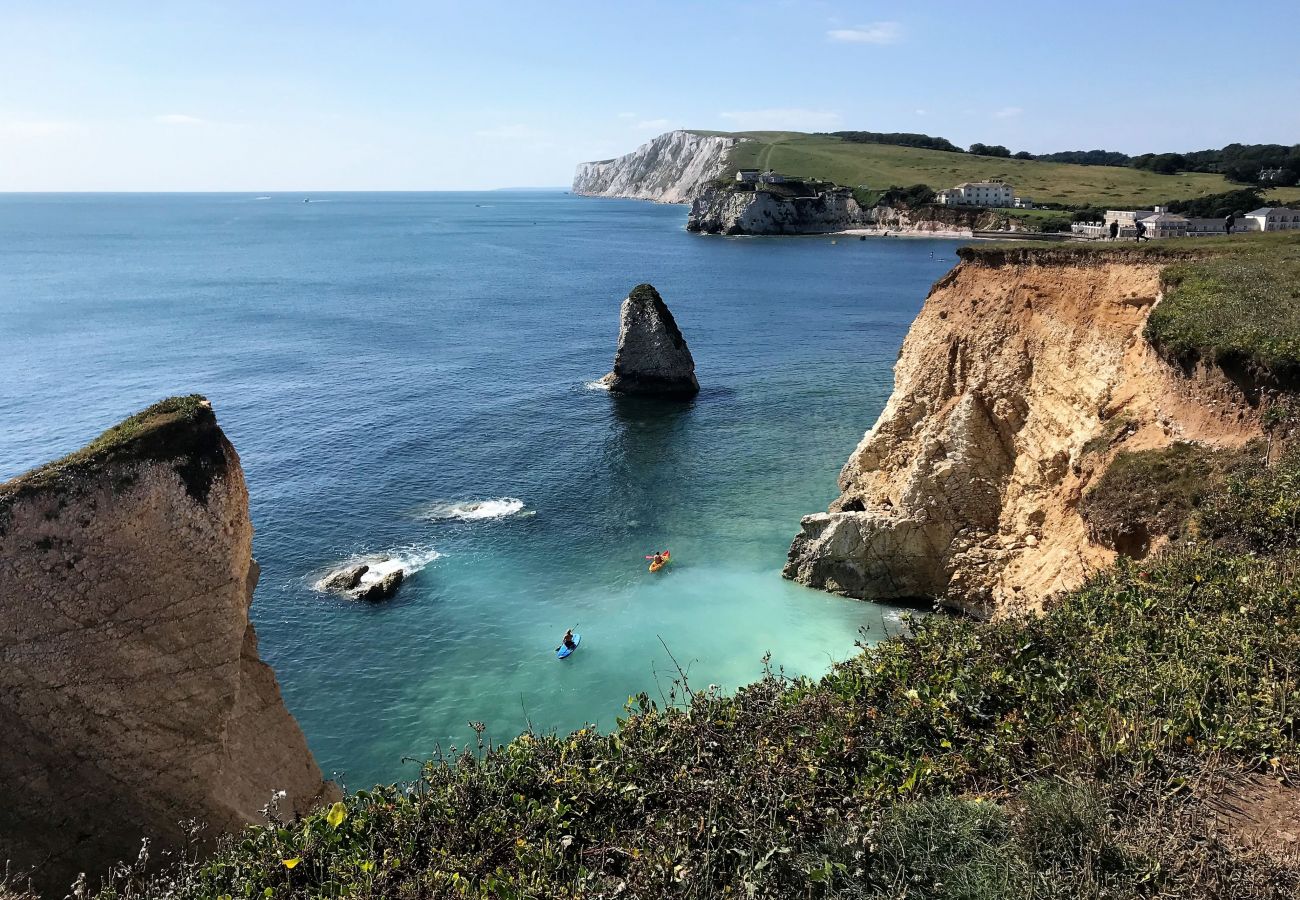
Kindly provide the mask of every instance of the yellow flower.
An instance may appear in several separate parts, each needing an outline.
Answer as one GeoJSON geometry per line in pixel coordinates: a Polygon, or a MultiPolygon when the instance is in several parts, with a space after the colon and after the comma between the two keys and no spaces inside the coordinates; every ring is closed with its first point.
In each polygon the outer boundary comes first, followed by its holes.
{"type": "Polygon", "coordinates": [[[293,869],[301,862],[301,858],[295,857],[294,858],[284,859],[282,860],[282,864],[288,869],[293,869]]]}

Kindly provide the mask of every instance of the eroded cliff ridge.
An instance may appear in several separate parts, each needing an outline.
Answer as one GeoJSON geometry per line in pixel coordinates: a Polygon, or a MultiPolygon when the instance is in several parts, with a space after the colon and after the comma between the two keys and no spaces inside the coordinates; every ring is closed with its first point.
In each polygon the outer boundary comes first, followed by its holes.
{"type": "Polygon", "coordinates": [[[969,235],[974,229],[1019,229],[1021,223],[994,210],[926,205],[912,210],[903,206],[880,205],[864,208],[856,200],[852,190],[834,184],[792,180],[776,184],[710,183],[693,199],[686,227],[691,232],[732,235],[788,235],[829,233],[853,229],[915,233],[958,232],[969,235]]]}
{"type": "Polygon", "coordinates": [[[117,860],[134,858],[144,836],[165,847],[182,841],[184,820],[204,822],[207,837],[261,818],[259,812],[279,790],[283,812],[304,812],[335,789],[323,779],[298,726],[283,704],[274,672],[259,658],[256,635],[248,615],[259,570],[253,557],[247,490],[237,454],[218,426],[210,406],[201,396],[165,400],[110,430],[79,452],[0,486],[0,735],[0,859],[12,859],[17,873],[34,870],[37,883],[63,892],[79,871],[95,877],[117,860]]]}
{"type": "Polygon", "coordinates": [[[650,200],[667,203],[689,203],[713,180],[723,173],[729,152],[740,139],[729,135],[709,135],[679,130],[662,134],[625,155],[612,159],[578,164],[571,191],[576,194],[650,200]]]}
{"type": "Polygon", "coordinates": [[[1092,542],[1078,510],[1080,497],[1117,451],[1164,447],[1179,439],[1235,447],[1261,434],[1258,416],[1239,388],[1212,366],[1186,372],[1167,363],[1143,337],[1143,325],[1161,293],[1162,262],[1137,255],[1087,258],[1045,250],[1002,254],[964,250],[964,261],[934,286],[904,343],[895,371],[895,388],[883,412],[844,466],[839,482],[842,493],[827,512],[806,516],[791,548],[784,575],[813,586],[867,599],[926,598],[985,617],[1038,608],[1054,593],[1075,586],[1115,557],[1114,551],[1092,542]]]}

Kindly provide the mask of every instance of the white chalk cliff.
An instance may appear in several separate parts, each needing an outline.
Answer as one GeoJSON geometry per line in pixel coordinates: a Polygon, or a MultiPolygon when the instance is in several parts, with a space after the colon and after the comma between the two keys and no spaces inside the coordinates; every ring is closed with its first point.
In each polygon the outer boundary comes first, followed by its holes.
{"type": "Polygon", "coordinates": [[[723,174],[729,152],[740,139],[729,135],[704,135],[689,131],[679,130],[662,134],[631,152],[613,159],[580,163],[577,167],[572,187],[574,194],[651,200],[666,203],[689,203],[714,179],[723,174]]]}

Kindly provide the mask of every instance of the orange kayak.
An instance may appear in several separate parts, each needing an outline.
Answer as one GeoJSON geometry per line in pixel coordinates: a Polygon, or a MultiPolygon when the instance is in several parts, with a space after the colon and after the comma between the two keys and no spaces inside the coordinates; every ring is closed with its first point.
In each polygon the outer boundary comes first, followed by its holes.
{"type": "Polygon", "coordinates": [[[658,571],[664,567],[668,562],[670,558],[670,553],[665,552],[662,557],[658,562],[652,561],[649,566],[649,571],[653,573],[658,571]]]}

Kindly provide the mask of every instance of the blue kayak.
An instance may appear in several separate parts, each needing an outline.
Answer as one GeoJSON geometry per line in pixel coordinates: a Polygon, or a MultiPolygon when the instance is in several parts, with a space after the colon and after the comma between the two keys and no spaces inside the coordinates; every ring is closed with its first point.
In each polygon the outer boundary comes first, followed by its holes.
{"type": "Polygon", "coordinates": [[[570,655],[580,642],[581,638],[580,634],[575,633],[573,636],[574,647],[570,648],[562,645],[557,651],[557,658],[564,659],[570,655]]]}

